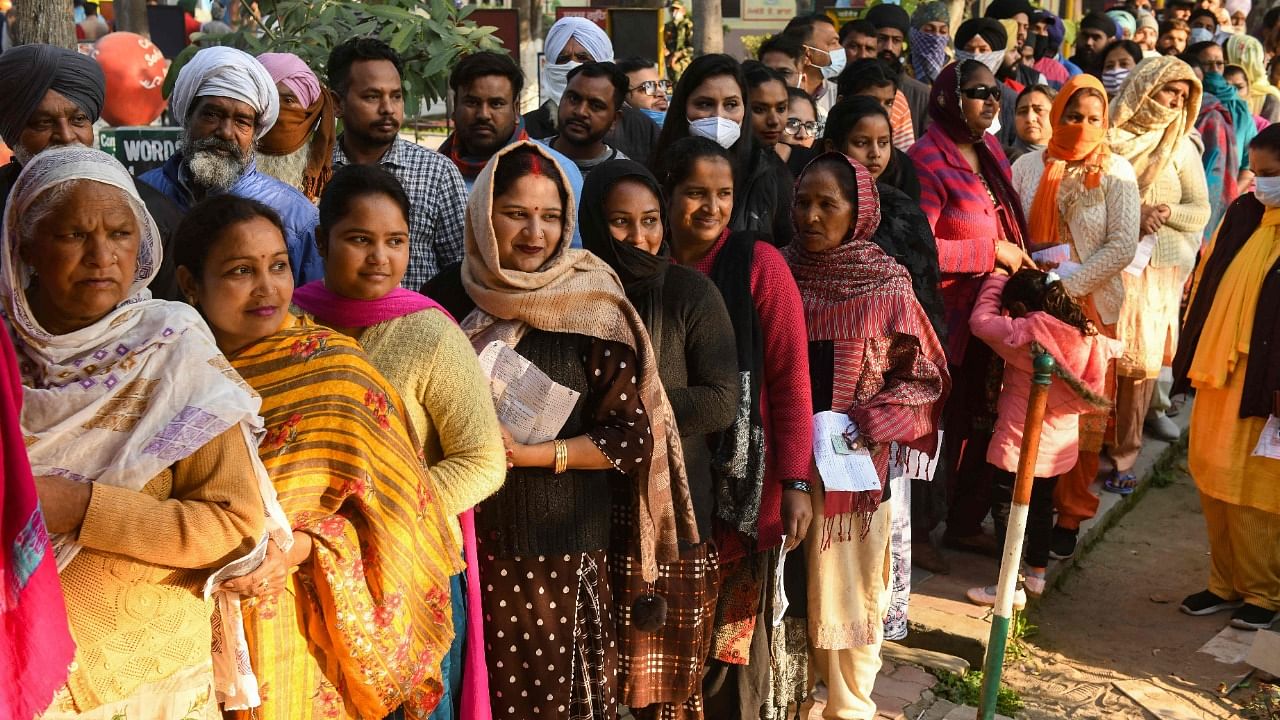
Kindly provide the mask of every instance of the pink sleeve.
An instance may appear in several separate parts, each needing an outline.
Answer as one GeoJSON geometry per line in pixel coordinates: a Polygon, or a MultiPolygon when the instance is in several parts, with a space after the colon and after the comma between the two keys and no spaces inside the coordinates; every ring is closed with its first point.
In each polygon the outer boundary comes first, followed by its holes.
{"type": "Polygon", "coordinates": [[[808,361],[808,340],[802,302],[796,284],[784,259],[776,249],[765,243],[757,242],[752,269],[751,288],[763,335],[765,376],[763,386],[767,399],[772,444],[770,451],[774,472],[780,481],[808,479],[812,449],[812,402],[808,361]]]}
{"type": "Polygon", "coordinates": [[[939,256],[939,268],[941,273],[966,274],[990,273],[995,267],[995,238],[951,239],[935,235],[939,256]]]}
{"type": "Polygon", "coordinates": [[[1011,347],[1005,342],[1015,331],[1020,321],[1002,313],[1002,304],[1001,297],[1009,276],[998,273],[992,273],[983,284],[970,317],[970,329],[974,336],[986,342],[1003,360],[1020,368],[1031,370],[1031,357],[1024,347],[1011,347]]]}

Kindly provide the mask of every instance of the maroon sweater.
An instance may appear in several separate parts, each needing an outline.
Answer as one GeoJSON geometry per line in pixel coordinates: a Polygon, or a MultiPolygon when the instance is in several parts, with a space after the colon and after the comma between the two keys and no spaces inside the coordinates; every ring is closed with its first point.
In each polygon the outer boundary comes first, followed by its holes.
{"type": "MultiPolygon", "coordinates": [[[[812,452],[812,422],[806,327],[802,302],[795,281],[785,260],[777,249],[764,242],[756,242],[751,272],[751,291],[763,336],[765,373],[761,383],[761,413],[766,435],[766,472],[761,502],[758,549],[768,549],[780,545],[782,532],[781,507],[782,482],[808,479],[812,452]]],[[[703,259],[692,266],[708,276],[727,238],[726,233],[703,259]]],[[[741,556],[746,548],[720,548],[721,560],[727,562],[741,556]]]]}

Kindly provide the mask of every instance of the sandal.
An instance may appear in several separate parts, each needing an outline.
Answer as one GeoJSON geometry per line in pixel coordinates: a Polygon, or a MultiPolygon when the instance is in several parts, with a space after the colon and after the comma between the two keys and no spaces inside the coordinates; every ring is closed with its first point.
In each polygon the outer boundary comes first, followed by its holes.
{"type": "Polygon", "coordinates": [[[1137,486],[1137,477],[1132,473],[1114,473],[1103,482],[1103,489],[1109,492],[1120,495],[1125,496],[1132,494],[1137,486]]]}

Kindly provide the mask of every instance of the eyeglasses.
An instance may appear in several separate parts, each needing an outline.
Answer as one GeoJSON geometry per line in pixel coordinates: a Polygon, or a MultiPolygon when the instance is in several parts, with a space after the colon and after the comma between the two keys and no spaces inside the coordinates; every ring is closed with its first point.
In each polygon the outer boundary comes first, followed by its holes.
{"type": "Polygon", "coordinates": [[[642,91],[643,93],[651,96],[664,95],[669,95],[673,88],[673,82],[665,80],[650,80],[644,81],[635,86],[630,88],[630,92],[642,91]]]}
{"type": "Polygon", "coordinates": [[[990,98],[998,102],[1000,100],[1001,92],[999,85],[981,86],[959,89],[959,93],[966,98],[976,100],[986,100],[990,98]]]}
{"type": "Polygon", "coordinates": [[[802,130],[809,136],[815,137],[823,133],[824,129],[824,124],[817,121],[803,121],[798,118],[788,118],[784,128],[785,134],[796,136],[800,135],[802,130]]]}

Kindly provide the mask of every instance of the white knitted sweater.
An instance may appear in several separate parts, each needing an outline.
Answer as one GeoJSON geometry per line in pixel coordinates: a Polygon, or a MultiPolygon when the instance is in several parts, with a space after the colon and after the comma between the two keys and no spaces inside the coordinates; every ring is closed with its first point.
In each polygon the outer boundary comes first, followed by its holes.
{"type": "MultiPolygon", "coordinates": [[[[1067,292],[1076,299],[1091,295],[1101,320],[1107,324],[1115,324],[1126,296],[1121,273],[1133,259],[1140,234],[1141,202],[1133,169],[1126,159],[1112,155],[1099,188],[1087,189],[1083,186],[1084,172],[1082,167],[1069,165],[1058,192],[1059,239],[1071,245],[1073,260],[1083,267],[1062,281],[1067,292]]],[[[1043,151],[1034,151],[1019,158],[1012,166],[1012,180],[1028,218],[1038,188],[1044,173],[1043,151]]],[[[1031,238],[1032,242],[1043,243],[1043,238],[1031,238]]]]}

